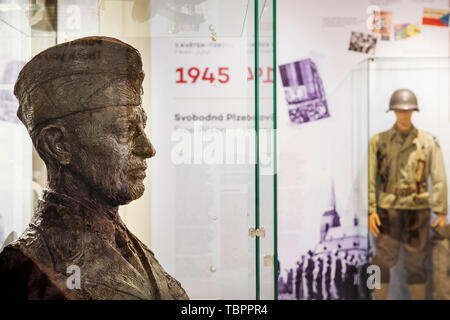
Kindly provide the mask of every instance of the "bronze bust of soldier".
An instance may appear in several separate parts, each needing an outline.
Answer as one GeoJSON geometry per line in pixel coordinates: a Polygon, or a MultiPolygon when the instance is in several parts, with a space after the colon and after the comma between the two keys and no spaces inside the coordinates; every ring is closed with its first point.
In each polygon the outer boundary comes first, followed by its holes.
{"type": "Polygon", "coordinates": [[[372,265],[379,266],[381,274],[381,287],[373,291],[375,299],[382,300],[387,298],[389,289],[390,268],[397,264],[399,249],[402,244],[404,251],[404,262],[408,277],[408,285],[412,300],[421,300],[426,298],[427,277],[425,267],[430,226],[430,209],[438,216],[432,227],[442,227],[446,225],[447,203],[447,186],[445,169],[441,150],[436,138],[432,134],[415,128],[411,121],[413,111],[419,111],[417,99],[414,93],[407,89],[399,89],[391,95],[389,111],[394,111],[397,119],[395,124],[391,129],[373,136],[370,141],[369,152],[369,229],[375,238],[375,255],[372,260],[372,265]],[[431,196],[428,187],[428,180],[431,176],[431,196]],[[379,191],[377,195],[377,186],[379,182],[379,191]]]}
{"type": "Polygon", "coordinates": [[[41,52],[25,65],[19,75],[14,92],[20,104],[17,114],[27,129],[34,145],[48,170],[48,185],[32,221],[20,238],[4,248],[0,256],[0,297],[24,299],[189,299],[180,283],[165,272],[150,250],[129,231],[118,215],[118,207],[141,197],[144,191],[146,159],[155,156],[155,150],[144,132],[147,117],[141,105],[142,83],[144,76],[140,54],[135,48],[114,38],[102,37],[87,37],[58,45],[41,52]]]}

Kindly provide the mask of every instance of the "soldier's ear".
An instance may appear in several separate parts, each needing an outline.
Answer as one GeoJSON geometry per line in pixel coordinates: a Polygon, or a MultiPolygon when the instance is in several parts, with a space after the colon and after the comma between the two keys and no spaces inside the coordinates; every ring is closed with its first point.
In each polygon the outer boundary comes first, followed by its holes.
{"type": "Polygon", "coordinates": [[[68,165],[71,160],[70,146],[67,142],[67,133],[64,127],[60,126],[52,125],[48,125],[40,131],[38,140],[41,152],[45,153],[46,157],[51,158],[55,162],[61,165],[68,165]]]}

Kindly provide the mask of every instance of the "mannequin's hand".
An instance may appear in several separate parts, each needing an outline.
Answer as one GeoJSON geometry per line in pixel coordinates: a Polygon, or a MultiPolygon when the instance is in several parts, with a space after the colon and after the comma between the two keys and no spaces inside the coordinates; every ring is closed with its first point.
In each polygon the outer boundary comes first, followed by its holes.
{"type": "Polygon", "coordinates": [[[432,223],[432,227],[445,227],[446,225],[446,215],[442,214],[438,214],[437,218],[433,224],[432,223]]]}
{"type": "Polygon", "coordinates": [[[379,235],[380,231],[379,232],[379,227],[381,224],[380,218],[376,212],[374,212],[369,215],[369,229],[373,236],[376,237],[379,235]]]}

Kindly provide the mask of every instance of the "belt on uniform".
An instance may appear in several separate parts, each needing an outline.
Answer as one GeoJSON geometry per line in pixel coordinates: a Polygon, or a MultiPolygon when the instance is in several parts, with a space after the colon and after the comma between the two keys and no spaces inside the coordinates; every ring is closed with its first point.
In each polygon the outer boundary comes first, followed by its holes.
{"type": "Polygon", "coordinates": [[[426,190],[426,189],[421,187],[419,189],[415,186],[404,188],[399,188],[392,185],[387,184],[385,185],[381,185],[381,190],[387,193],[393,194],[397,196],[407,196],[417,192],[418,190],[420,194],[422,192],[424,191],[422,189],[426,190]]]}

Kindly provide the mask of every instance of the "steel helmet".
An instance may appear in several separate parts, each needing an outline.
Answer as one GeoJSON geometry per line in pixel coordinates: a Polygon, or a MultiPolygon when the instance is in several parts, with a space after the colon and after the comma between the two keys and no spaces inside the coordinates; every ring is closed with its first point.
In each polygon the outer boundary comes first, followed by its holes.
{"type": "Polygon", "coordinates": [[[389,108],[387,111],[396,110],[410,110],[419,111],[417,99],[416,95],[410,90],[408,89],[397,89],[392,95],[390,99],[389,108]]]}

